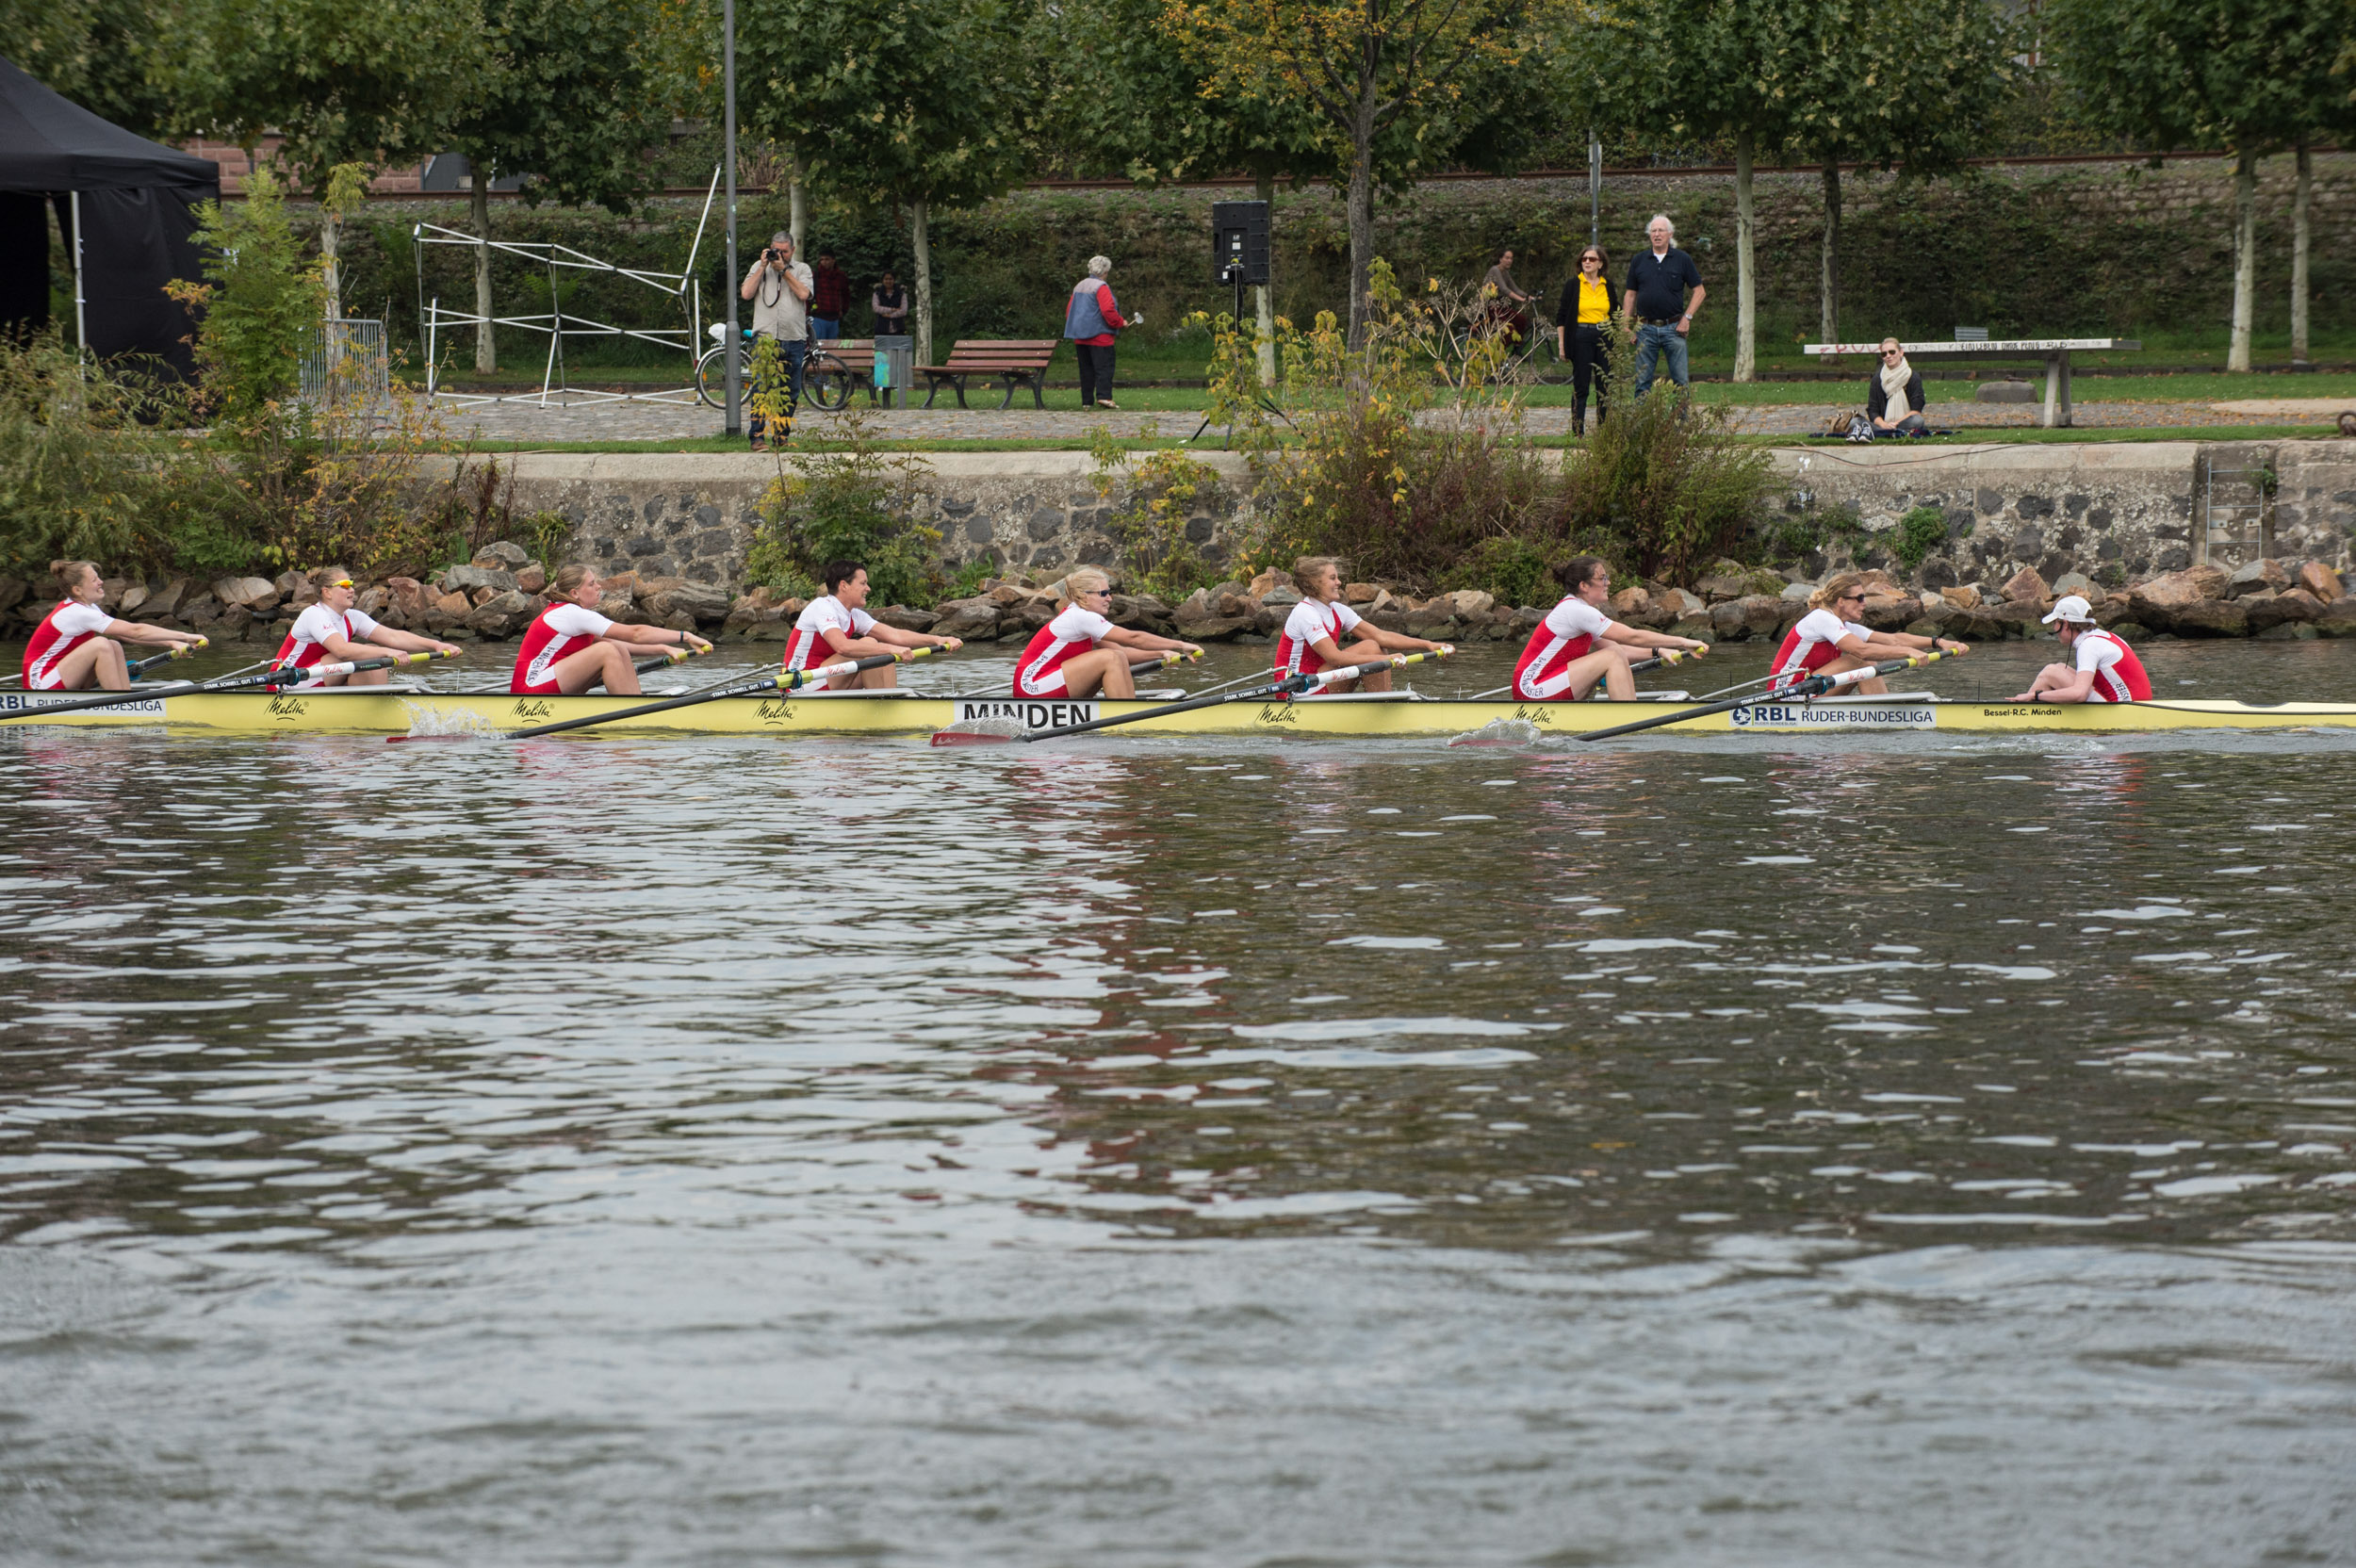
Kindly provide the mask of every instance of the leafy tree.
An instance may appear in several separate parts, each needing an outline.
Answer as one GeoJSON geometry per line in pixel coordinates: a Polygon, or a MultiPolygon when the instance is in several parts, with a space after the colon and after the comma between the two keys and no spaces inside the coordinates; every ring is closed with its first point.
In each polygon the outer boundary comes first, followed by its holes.
{"type": "Polygon", "coordinates": [[[888,200],[909,209],[917,362],[932,361],[933,292],[928,223],[934,208],[973,204],[1002,192],[1026,174],[1032,155],[1020,105],[1038,101],[1043,90],[1039,59],[1026,45],[1029,0],[912,0],[894,8],[847,7],[826,0],[746,0],[739,8],[738,69],[740,110],[745,129],[774,140],[820,149],[814,175],[852,201],[888,200]]]}
{"type": "Polygon", "coordinates": [[[1268,76],[1316,118],[1319,139],[1335,153],[1345,173],[1350,252],[1350,338],[1353,346],[1364,341],[1374,253],[1373,212],[1377,188],[1468,154],[1482,161],[1511,157],[1514,138],[1497,134],[1497,113],[1525,108],[1534,95],[1510,90],[1505,80],[1523,60],[1523,30],[1531,18],[1531,0],[1167,0],[1163,33],[1209,67],[1216,91],[1250,94],[1268,76]]]}
{"type": "Polygon", "coordinates": [[[307,260],[286,212],[280,183],[268,168],[260,168],[247,180],[244,200],[233,204],[207,203],[200,209],[197,237],[205,282],[174,282],[172,295],[201,317],[195,350],[206,398],[218,407],[222,424],[244,438],[253,436],[290,409],[299,385],[302,351],[317,331],[325,302],[323,268],[307,260]]]}
{"type": "Polygon", "coordinates": [[[0,40],[6,40],[5,52],[17,65],[62,95],[120,126],[151,139],[169,138],[180,117],[176,102],[151,77],[150,65],[156,36],[150,7],[141,0],[0,0],[0,40]]]}
{"type": "MultiPolygon", "coordinates": [[[[2045,35],[2058,68],[2078,90],[2082,114],[2095,124],[2159,150],[2194,146],[2225,150],[2234,155],[2235,264],[2228,370],[2250,371],[2256,260],[2255,188],[2258,159],[2289,147],[2301,148],[2320,133],[2343,133],[2356,124],[2335,67],[2351,46],[2351,8],[2282,0],[2050,0],[2045,35]]],[[[2294,313],[2304,336],[2307,168],[2301,167],[2294,313]]]]}
{"type": "Polygon", "coordinates": [[[374,170],[433,153],[462,99],[473,90],[483,16],[479,0],[412,0],[401,7],[356,7],[335,0],[184,0],[174,10],[155,13],[166,34],[153,56],[160,83],[176,103],[182,130],[223,134],[250,149],[270,130],[285,137],[280,155],[304,188],[323,192],[334,165],[355,162],[374,170]]]}
{"type": "MultiPolygon", "coordinates": [[[[530,174],[520,192],[529,204],[551,199],[569,207],[600,204],[624,217],[653,183],[653,168],[645,155],[668,132],[643,42],[659,20],[649,0],[614,0],[587,7],[568,0],[483,0],[482,57],[472,72],[474,86],[449,121],[445,145],[469,159],[473,220],[479,236],[488,241],[490,183],[508,174],[530,174]]],[[[477,334],[476,367],[481,372],[497,369],[490,252],[487,244],[476,249],[476,314],[486,319],[477,334]]]]}

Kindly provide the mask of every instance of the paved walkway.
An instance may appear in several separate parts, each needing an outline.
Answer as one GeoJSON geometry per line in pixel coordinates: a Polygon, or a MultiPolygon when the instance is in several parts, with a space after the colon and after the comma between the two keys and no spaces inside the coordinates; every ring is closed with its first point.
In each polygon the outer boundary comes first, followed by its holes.
{"type": "MultiPolygon", "coordinates": [[[[720,412],[691,403],[578,399],[544,406],[535,401],[470,402],[436,400],[452,433],[518,443],[683,440],[717,436],[723,428],[720,412]]],[[[886,438],[922,440],[1085,440],[1101,428],[1135,436],[1150,422],[1163,437],[1190,435],[1201,416],[1183,411],[1096,413],[1070,410],[949,408],[883,411],[871,416],[874,427],[886,438]]],[[[2329,423],[2356,400],[2285,399],[2211,403],[2170,401],[2081,401],[2074,406],[2074,429],[2232,427],[2252,423],[2329,423]]],[[[1796,403],[1742,408],[1736,414],[1736,428],[1757,433],[1808,434],[1856,411],[1851,404],[1796,403]]],[[[2035,428],[2042,414],[2037,404],[1932,403],[1929,412],[1939,429],[1991,430],[2035,428]]],[[[1562,406],[1527,409],[1524,427],[1533,434],[1567,434],[1573,411],[1562,406]]],[[[809,434],[825,434],[841,417],[805,409],[797,429],[809,434]]]]}

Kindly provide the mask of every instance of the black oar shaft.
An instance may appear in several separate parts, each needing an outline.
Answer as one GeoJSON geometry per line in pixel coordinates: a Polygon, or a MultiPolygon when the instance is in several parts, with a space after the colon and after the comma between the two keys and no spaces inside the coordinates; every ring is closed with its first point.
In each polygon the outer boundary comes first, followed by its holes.
{"type": "Polygon", "coordinates": [[[1236,701],[1264,700],[1272,697],[1289,697],[1317,686],[1357,678],[1440,657],[1438,649],[1368,662],[1339,670],[1286,678],[1264,687],[1158,706],[1148,710],[1045,729],[1027,731],[1016,738],[1028,742],[1079,734],[1236,701]]]}
{"type": "Polygon", "coordinates": [[[1583,742],[1600,741],[1769,702],[1780,702],[1821,695],[1839,688],[1956,656],[1935,649],[1925,653],[1882,662],[1834,676],[1811,676],[1784,690],[1686,709],[1578,736],[1583,742]]]}

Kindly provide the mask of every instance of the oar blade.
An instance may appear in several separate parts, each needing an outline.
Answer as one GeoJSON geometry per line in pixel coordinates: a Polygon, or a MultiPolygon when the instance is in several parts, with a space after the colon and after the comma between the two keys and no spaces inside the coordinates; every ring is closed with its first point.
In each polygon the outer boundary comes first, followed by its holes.
{"type": "Polygon", "coordinates": [[[935,746],[952,746],[1013,743],[1023,739],[1028,732],[1019,721],[1006,717],[991,717],[960,721],[932,734],[930,743],[935,746]]]}

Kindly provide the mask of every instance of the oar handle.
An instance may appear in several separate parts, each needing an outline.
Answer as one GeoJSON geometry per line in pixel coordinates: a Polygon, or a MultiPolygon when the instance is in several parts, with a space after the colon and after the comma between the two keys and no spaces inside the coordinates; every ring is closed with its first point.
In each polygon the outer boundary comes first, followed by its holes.
{"type": "Polygon", "coordinates": [[[138,679],[147,671],[167,662],[191,657],[196,651],[209,645],[209,640],[201,635],[192,642],[174,645],[164,652],[139,660],[129,664],[127,672],[134,680],[138,679]]]}
{"type": "Polygon", "coordinates": [[[660,649],[657,657],[635,662],[634,666],[636,673],[644,675],[681,663],[692,658],[700,657],[712,650],[709,644],[701,647],[682,644],[660,649]]]}

